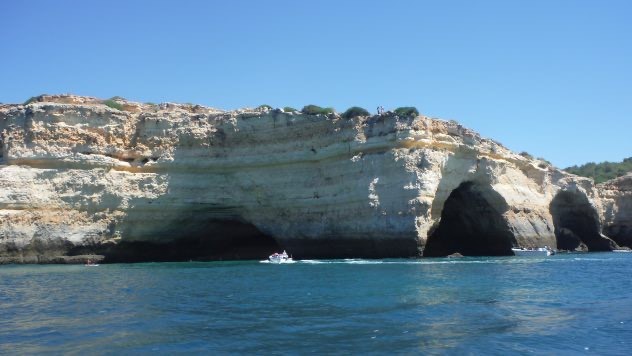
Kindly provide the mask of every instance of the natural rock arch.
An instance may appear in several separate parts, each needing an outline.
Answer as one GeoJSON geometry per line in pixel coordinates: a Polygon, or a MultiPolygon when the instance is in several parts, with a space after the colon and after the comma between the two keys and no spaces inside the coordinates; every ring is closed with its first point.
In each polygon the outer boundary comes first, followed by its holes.
{"type": "Polygon", "coordinates": [[[252,224],[239,219],[202,218],[183,219],[168,226],[158,226],[150,240],[147,236],[138,236],[137,239],[124,240],[115,245],[110,245],[95,251],[72,251],[76,254],[83,253],[95,253],[103,254],[108,262],[139,262],[154,261],[225,260],[260,259],[282,249],[278,242],[272,237],[262,232],[252,224]]]}
{"type": "Polygon", "coordinates": [[[550,203],[550,212],[553,219],[555,236],[557,241],[557,248],[561,250],[572,250],[607,251],[612,250],[614,242],[600,234],[600,223],[596,209],[591,205],[586,195],[578,191],[560,191],[550,203]]]}
{"type": "Polygon", "coordinates": [[[487,256],[512,255],[511,247],[515,244],[515,238],[503,214],[508,208],[504,198],[489,186],[466,181],[453,190],[444,204],[439,224],[429,232],[427,242],[423,253],[423,257],[441,257],[455,253],[459,253],[465,256],[487,256]]]}

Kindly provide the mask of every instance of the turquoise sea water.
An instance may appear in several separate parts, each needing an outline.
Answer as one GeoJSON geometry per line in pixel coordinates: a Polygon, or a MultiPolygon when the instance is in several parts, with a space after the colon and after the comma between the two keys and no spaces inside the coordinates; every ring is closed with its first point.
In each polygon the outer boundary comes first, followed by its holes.
{"type": "Polygon", "coordinates": [[[43,352],[59,354],[112,354],[231,353],[254,354],[355,354],[362,353],[391,354],[575,354],[579,353],[624,355],[632,353],[632,253],[592,253],[559,255],[547,258],[496,257],[492,258],[309,261],[280,265],[263,264],[256,261],[240,262],[117,264],[95,267],[60,265],[36,266],[0,266],[0,354],[33,354],[43,352]]]}

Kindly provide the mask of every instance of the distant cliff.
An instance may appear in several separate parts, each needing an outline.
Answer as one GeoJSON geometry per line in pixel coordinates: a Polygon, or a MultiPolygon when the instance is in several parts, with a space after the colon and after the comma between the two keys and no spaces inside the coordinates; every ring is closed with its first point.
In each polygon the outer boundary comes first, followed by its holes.
{"type": "Polygon", "coordinates": [[[465,255],[511,255],[511,246],[557,246],[564,249],[610,250],[617,245],[602,234],[603,201],[590,179],[570,175],[542,161],[526,158],[455,123],[418,116],[400,116],[394,113],[345,119],[336,114],[312,115],[267,108],[224,111],[196,105],[133,103],[120,98],[107,102],[92,98],[67,95],[35,97],[28,105],[0,105],[0,262],[72,262],[88,255],[102,255],[108,261],[264,258],[271,251],[285,249],[296,258],[443,256],[457,251],[465,255]]]}

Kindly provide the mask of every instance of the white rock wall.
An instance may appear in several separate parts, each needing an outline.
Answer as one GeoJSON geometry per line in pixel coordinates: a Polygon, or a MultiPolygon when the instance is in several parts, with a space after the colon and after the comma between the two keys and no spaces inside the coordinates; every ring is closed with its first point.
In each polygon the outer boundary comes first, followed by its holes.
{"type": "Polygon", "coordinates": [[[555,245],[554,227],[548,206],[559,189],[576,189],[596,202],[591,182],[564,173],[542,162],[525,158],[457,124],[423,117],[401,118],[391,114],[379,117],[343,119],[335,115],[316,116],[260,110],[223,111],[197,106],[165,104],[154,106],[121,101],[127,111],[111,109],[93,98],[61,96],[44,98],[30,105],[0,105],[0,127],[4,165],[0,169],[0,256],[48,253],[64,254],[71,246],[136,241],[170,241],[213,221],[230,220],[251,224],[285,246],[323,251],[334,249],[337,242],[352,253],[356,248],[359,255],[416,255],[422,249],[431,228],[439,223],[444,202],[460,184],[470,180],[499,194],[507,205],[500,211],[514,233],[517,244],[528,246],[555,245]],[[44,247],[36,249],[37,241],[45,241],[44,247]]]}

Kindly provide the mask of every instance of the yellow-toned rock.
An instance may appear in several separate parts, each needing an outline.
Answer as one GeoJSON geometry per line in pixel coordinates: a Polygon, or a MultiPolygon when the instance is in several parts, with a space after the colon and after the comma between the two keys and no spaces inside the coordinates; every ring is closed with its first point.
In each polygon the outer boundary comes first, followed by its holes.
{"type": "Polygon", "coordinates": [[[172,104],[148,105],[115,99],[121,110],[105,105],[101,99],[73,96],[41,96],[28,105],[0,105],[1,166],[0,171],[0,261],[33,261],[33,255],[49,262],[51,256],[104,254],[107,261],[122,261],[242,258],[262,258],[283,247],[295,257],[372,257],[445,256],[456,252],[466,255],[510,255],[512,246],[561,246],[566,249],[608,250],[617,245],[601,234],[601,198],[596,193],[592,181],[567,174],[543,162],[523,157],[457,124],[424,117],[399,117],[389,112],[379,116],[344,119],[336,115],[309,115],[264,109],[245,109],[227,112],[202,106],[172,104]]]}

